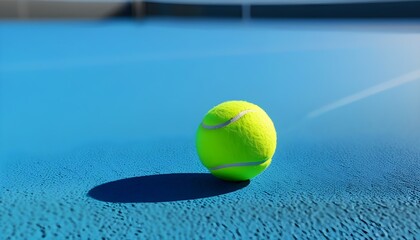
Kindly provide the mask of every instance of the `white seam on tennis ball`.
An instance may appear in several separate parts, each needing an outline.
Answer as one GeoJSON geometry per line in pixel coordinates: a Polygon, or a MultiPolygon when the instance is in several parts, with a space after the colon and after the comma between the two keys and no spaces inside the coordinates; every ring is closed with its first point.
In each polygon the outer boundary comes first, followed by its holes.
{"type": "Polygon", "coordinates": [[[234,117],[227,121],[223,123],[216,125],[207,125],[203,123],[201,124],[203,128],[208,129],[218,129],[226,126],[237,121],[238,120],[246,114],[250,112],[254,112],[256,110],[249,109],[247,110],[242,111],[234,117]]]}
{"type": "Polygon", "coordinates": [[[227,164],[221,165],[211,168],[208,169],[212,171],[216,170],[219,170],[224,168],[235,167],[252,166],[254,166],[262,164],[269,160],[268,158],[267,160],[252,162],[245,162],[239,163],[227,164]]]}

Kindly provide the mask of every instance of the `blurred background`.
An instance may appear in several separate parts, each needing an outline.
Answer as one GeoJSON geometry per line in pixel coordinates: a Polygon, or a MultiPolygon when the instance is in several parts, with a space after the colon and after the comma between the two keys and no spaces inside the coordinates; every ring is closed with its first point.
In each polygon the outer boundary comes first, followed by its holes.
{"type": "Polygon", "coordinates": [[[328,18],[398,18],[411,18],[420,16],[420,2],[415,0],[406,0],[402,1],[394,0],[148,0],[144,1],[136,0],[0,0],[0,18],[5,19],[85,18],[98,19],[112,17],[136,18],[161,16],[188,17],[223,17],[248,19],[253,18],[311,18],[315,17],[328,18]]]}
{"type": "MultiPolygon", "coordinates": [[[[402,136],[417,136],[418,106],[418,88],[408,87],[388,92],[397,94],[398,101],[389,94],[376,102],[365,102],[351,114],[349,107],[340,115],[329,114],[327,118],[321,118],[322,125],[304,131],[300,124],[310,112],[367,89],[386,88],[389,80],[404,78],[405,74],[415,74],[419,66],[420,1],[316,0],[133,0],[0,0],[0,111],[0,150],[23,152],[29,149],[51,151],[59,146],[69,146],[107,139],[147,139],[165,136],[183,136],[193,138],[195,128],[205,110],[220,102],[231,99],[246,99],[263,105],[275,120],[281,123],[284,130],[292,129],[290,135],[295,137],[297,130],[313,136],[356,136],[388,134],[402,136]],[[168,111],[177,127],[166,124],[168,111]]],[[[310,123],[318,122],[311,118],[310,123]]]]}

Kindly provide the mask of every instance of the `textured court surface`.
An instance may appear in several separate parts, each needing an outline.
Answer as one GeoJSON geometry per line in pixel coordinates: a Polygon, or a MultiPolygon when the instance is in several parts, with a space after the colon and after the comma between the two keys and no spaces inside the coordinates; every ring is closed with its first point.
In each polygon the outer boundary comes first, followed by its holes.
{"type": "Polygon", "coordinates": [[[377,29],[358,23],[339,28],[326,24],[308,24],[296,22],[280,25],[269,23],[250,25],[239,23],[207,23],[205,30],[198,24],[155,22],[140,23],[116,22],[110,23],[2,23],[0,49],[0,131],[0,231],[2,239],[49,238],[146,238],[283,239],[328,238],[416,239],[420,237],[420,127],[420,82],[414,73],[408,82],[386,89],[384,83],[401,79],[420,68],[420,32],[377,29]],[[206,111],[217,103],[231,99],[244,99],[261,105],[273,119],[279,133],[279,145],[271,166],[260,176],[248,182],[232,184],[217,181],[205,172],[196,155],[194,143],[195,130],[206,111]],[[349,96],[354,96],[375,86],[382,91],[327,112],[323,107],[349,96]],[[30,42],[23,39],[28,33],[34,38],[30,42]]]}
{"type": "Polygon", "coordinates": [[[9,176],[6,182],[2,182],[2,235],[23,238],[30,236],[54,238],[100,237],[132,238],[136,236],[161,238],[174,237],[191,238],[199,236],[213,238],[272,238],[285,237],[310,238],[316,237],[345,238],[360,237],[385,238],[419,238],[419,163],[420,151],[412,146],[392,143],[354,145],[334,143],[316,144],[300,143],[288,144],[276,158],[271,167],[265,174],[248,183],[229,185],[214,182],[211,176],[179,173],[199,173],[204,170],[198,163],[193,145],[186,140],[180,139],[175,141],[158,142],[151,144],[137,143],[115,146],[93,146],[83,149],[77,149],[59,156],[51,156],[40,159],[22,156],[9,165],[3,176],[9,176]],[[136,185],[124,180],[117,188],[111,186],[105,187],[98,193],[101,199],[125,203],[111,203],[99,201],[85,195],[96,185],[116,180],[141,176],[142,175],[158,175],[151,183],[141,179],[134,180],[136,185]],[[174,174],[175,184],[166,180],[166,173],[174,174]],[[205,196],[209,198],[179,201],[184,197],[191,198],[205,196]],[[154,188],[165,193],[155,193],[154,188]]]}

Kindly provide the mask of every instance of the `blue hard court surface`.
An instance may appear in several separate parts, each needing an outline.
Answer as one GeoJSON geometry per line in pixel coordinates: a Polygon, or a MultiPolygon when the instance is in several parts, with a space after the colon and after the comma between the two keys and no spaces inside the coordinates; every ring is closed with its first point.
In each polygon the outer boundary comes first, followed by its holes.
{"type": "Polygon", "coordinates": [[[389,27],[390,22],[313,22],[297,21],[275,22],[240,22],[206,21],[194,22],[150,20],[143,22],[1,22],[0,27],[0,239],[81,239],[94,238],[134,239],[199,238],[222,239],[278,239],[371,238],[375,239],[420,238],[419,190],[420,184],[420,34],[419,28],[389,27]],[[271,166],[262,174],[248,182],[228,183],[215,180],[200,163],[194,147],[195,131],[207,110],[222,101],[241,99],[259,104],[272,118],[278,132],[278,147],[271,166]]]}

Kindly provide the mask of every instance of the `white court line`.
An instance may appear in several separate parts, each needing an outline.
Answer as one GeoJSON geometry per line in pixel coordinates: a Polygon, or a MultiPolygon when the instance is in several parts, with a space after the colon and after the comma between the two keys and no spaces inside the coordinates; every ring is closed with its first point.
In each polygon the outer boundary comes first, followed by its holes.
{"type": "Polygon", "coordinates": [[[392,79],[386,82],[379,84],[356,93],[333,102],[311,112],[307,116],[307,118],[314,118],[331,111],[337,109],[368,97],[379,93],[396,87],[413,81],[420,80],[420,69],[419,69],[400,76],[392,79]]]}
{"type": "MultiPolygon", "coordinates": [[[[11,63],[7,62],[2,63],[0,60],[0,72],[19,72],[23,71],[56,70],[71,69],[87,67],[98,67],[129,64],[143,62],[162,61],[185,60],[215,57],[232,57],[243,56],[266,55],[295,52],[315,51],[322,50],[328,50],[340,48],[341,46],[329,45],[323,45],[321,46],[310,46],[288,47],[281,46],[279,47],[266,47],[247,49],[240,48],[234,49],[222,49],[206,51],[188,51],[159,53],[144,53],[136,55],[91,56],[88,57],[84,56],[77,58],[54,59],[50,59],[38,61],[20,62],[11,63]]],[[[346,47],[344,44],[342,47],[346,47]]]]}
{"type": "MultiPolygon", "coordinates": [[[[56,59],[41,61],[10,63],[0,63],[0,72],[5,71],[12,72],[23,71],[69,69],[80,67],[111,66],[117,64],[125,64],[143,62],[159,61],[184,60],[204,58],[215,57],[229,57],[254,55],[275,54],[296,51],[296,49],[287,49],[281,48],[277,49],[273,48],[262,48],[260,49],[245,50],[241,49],[202,51],[179,52],[159,53],[149,53],[138,55],[120,55],[96,57],[88,57],[68,59],[56,59]]],[[[301,48],[300,51],[305,51],[318,50],[318,48],[305,47],[307,48],[301,48]]]]}

